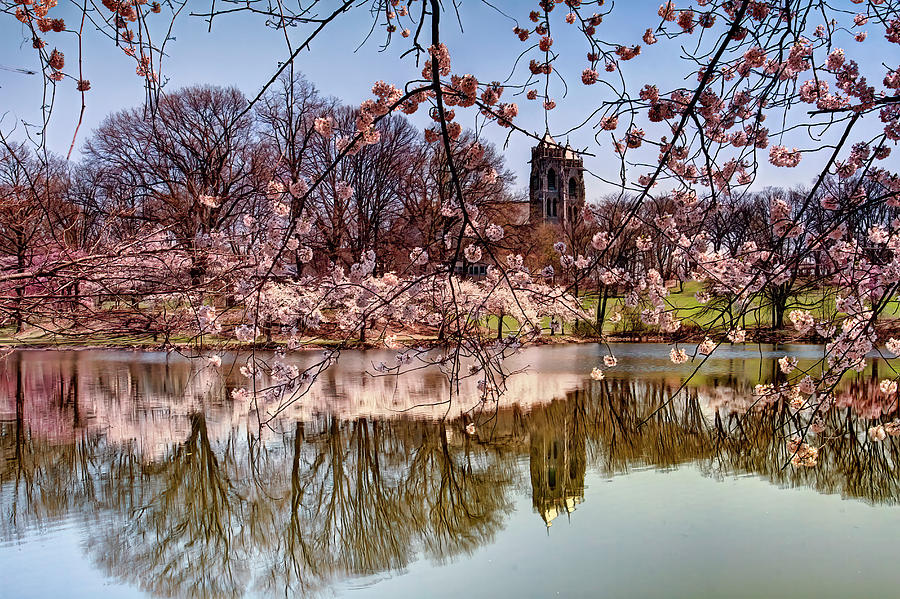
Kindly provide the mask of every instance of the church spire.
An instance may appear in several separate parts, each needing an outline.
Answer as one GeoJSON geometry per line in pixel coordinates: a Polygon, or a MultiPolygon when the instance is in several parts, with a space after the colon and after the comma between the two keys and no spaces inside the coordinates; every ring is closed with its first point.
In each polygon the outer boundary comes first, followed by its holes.
{"type": "Polygon", "coordinates": [[[557,144],[551,135],[548,127],[541,139],[540,144],[554,146],[558,145],[557,144]]]}

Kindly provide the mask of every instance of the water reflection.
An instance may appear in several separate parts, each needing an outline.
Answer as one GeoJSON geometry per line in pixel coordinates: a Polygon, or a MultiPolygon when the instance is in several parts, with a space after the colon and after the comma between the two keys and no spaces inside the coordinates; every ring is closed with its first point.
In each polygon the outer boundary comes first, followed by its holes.
{"type": "Polygon", "coordinates": [[[588,469],[613,477],[640,468],[668,469],[690,463],[712,478],[750,473],[782,486],[801,486],[875,503],[895,504],[900,494],[893,470],[899,448],[893,438],[877,444],[865,440],[870,418],[890,416],[897,408],[878,397],[876,371],[846,381],[815,442],[822,447],[816,469],[793,469],[785,441],[803,422],[786,404],[747,410],[751,387],[775,372],[774,357],[724,357],[714,362],[671,402],[685,372],[665,364],[665,348],[622,349],[619,374],[597,383],[586,377],[600,350],[595,346],[535,350],[522,358],[534,367],[511,381],[510,397],[498,406],[476,406],[464,393],[451,405],[411,407],[447,397],[446,382],[436,372],[422,371],[399,380],[359,374],[378,355],[350,353],[301,403],[260,428],[257,408],[227,399],[238,378],[224,365],[221,372],[177,356],[92,352],[18,352],[4,362],[0,395],[0,550],[66,520],[81,523],[85,550],[95,565],[109,576],[158,596],[315,595],[342,580],[399,571],[421,558],[440,563],[470,553],[491,542],[504,525],[517,492],[530,493],[537,526],[549,526],[583,502],[588,469]],[[475,435],[466,434],[466,424],[477,422],[475,435]]]}

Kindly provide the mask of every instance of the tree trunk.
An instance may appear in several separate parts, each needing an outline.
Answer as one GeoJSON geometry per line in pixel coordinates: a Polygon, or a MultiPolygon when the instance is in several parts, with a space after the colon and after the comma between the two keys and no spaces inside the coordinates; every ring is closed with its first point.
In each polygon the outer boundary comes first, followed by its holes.
{"type": "MultiPolygon", "coordinates": [[[[16,286],[16,304],[15,311],[16,333],[22,333],[24,326],[24,321],[21,307],[25,293],[25,284],[23,279],[22,283],[16,286]]],[[[17,250],[17,271],[19,274],[24,273],[25,259],[25,254],[24,241],[20,235],[18,235],[19,242],[17,250]]]]}
{"type": "MultiPolygon", "coordinates": [[[[577,273],[574,278],[573,285],[574,295],[576,300],[579,304],[579,307],[583,308],[583,304],[581,302],[578,291],[579,291],[578,284],[578,278],[577,273]]],[[[578,320],[576,316],[573,325],[573,334],[578,326],[578,320]]]]}
{"type": "Polygon", "coordinates": [[[596,327],[597,334],[602,336],[605,319],[608,292],[606,285],[601,285],[598,291],[598,298],[596,310],[596,327]]]}
{"type": "Polygon", "coordinates": [[[772,299],[772,321],[773,329],[780,330],[784,328],[784,312],[785,314],[790,289],[784,285],[780,285],[773,288],[772,299]]]}

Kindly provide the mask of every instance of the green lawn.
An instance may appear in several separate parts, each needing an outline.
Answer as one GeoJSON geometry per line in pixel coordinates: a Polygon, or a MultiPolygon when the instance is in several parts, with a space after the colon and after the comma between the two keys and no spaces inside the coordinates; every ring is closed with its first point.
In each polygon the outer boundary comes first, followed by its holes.
{"type": "MultiPolygon", "coordinates": [[[[725,299],[714,299],[706,304],[699,304],[695,295],[703,289],[703,284],[688,281],[683,286],[672,289],[666,299],[667,305],[681,322],[683,329],[699,329],[723,332],[733,327],[732,319],[737,317],[738,306],[729,306],[725,299]]],[[[23,335],[15,335],[13,327],[2,327],[0,331],[0,345],[46,345],[155,346],[162,342],[162,335],[155,341],[139,332],[123,336],[108,336],[101,334],[72,336],[55,335],[34,328],[23,335]]],[[[656,332],[656,327],[645,327],[640,321],[639,310],[625,308],[623,297],[612,297],[607,300],[604,334],[620,334],[626,332],[656,332]],[[617,323],[608,322],[613,313],[623,313],[623,319],[617,323]]],[[[825,288],[801,294],[790,299],[785,316],[785,327],[790,328],[791,324],[787,315],[793,309],[808,309],[819,319],[832,317],[835,313],[834,294],[825,288]]],[[[771,309],[764,298],[756,298],[738,321],[739,326],[748,330],[771,327],[772,320],[771,309]]],[[[564,332],[593,336],[593,324],[598,298],[596,294],[588,293],[581,296],[582,306],[592,316],[575,330],[575,320],[570,318],[564,325],[564,332]]],[[[893,298],[882,313],[881,320],[893,320],[900,317],[900,298],[893,298]]],[[[511,316],[504,316],[502,326],[502,336],[519,332],[519,321],[511,316]]],[[[229,337],[204,336],[204,342],[211,345],[241,345],[229,337]]],[[[492,337],[497,335],[498,316],[490,315],[480,321],[492,337]]],[[[176,344],[186,344],[196,340],[189,335],[171,335],[169,341],[176,344]]],[[[338,344],[338,340],[307,338],[305,342],[327,345],[338,344]]],[[[545,317],[540,321],[545,333],[549,331],[549,319],[545,317]]]]}
{"type": "MultiPolygon", "coordinates": [[[[680,288],[673,288],[666,299],[667,305],[682,322],[682,327],[727,330],[732,328],[731,319],[738,318],[739,308],[735,304],[729,307],[726,300],[715,298],[706,304],[699,303],[695,295],[703,289],[703,284],[691,281],[686,283],[680,288]]],[[[808,309],[818,320],[835,316],[835,304],[833,294],[824,289],[800,294],[790,299],[785,315],[785,327],[791,326],[788,314],[795,309],[808,309]]],[[[625,308],[623,297],[612,297],[607,300],[604,334],[613,334],[631,330],[639,320],[639,311],[625,308]],[[614,312],[621,312],[624,317],[619,323],[608,322],[609,318],[614,312]]],[[[772,309],[765,298],[755,298],[738,322],[740,327],[745,329],[768,328],[772,326],[772,309]]],[[[882,313],[882,319],[894,319],[900,317],[900,298],[894,298],[882,313]]],[[[593,316],[596,312],[598,296],[590,293],[582,295],[582,306],[593,316]]],[[[519,325],[516,319],[506,316],[503,323],[503,334],[517,331],[519,325]]],[[[497,316],[488,316],[483,323],[495,333],[497,328],[497,316]]],[[[568,321],[565,327],[566,334],[572,332],[574,322],[568,321]]],[[[549,319],[544,318],[541,325],[549,331],[549,319]]]]}

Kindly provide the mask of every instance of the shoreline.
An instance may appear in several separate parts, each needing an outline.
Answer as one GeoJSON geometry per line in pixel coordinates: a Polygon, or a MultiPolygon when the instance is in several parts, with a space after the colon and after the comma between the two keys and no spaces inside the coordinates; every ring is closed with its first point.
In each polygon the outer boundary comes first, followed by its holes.
{"type": "MultiPolygon", "coordinates": [[[[188,341],[165,342],[121,339],[48,339],[20,340],[8,337],[0,339],[0,348],[10,350],[39,350],[76,351],[99,350],[140,351],[150,352],[191,350],[199,352],[218,351],[241,351],[254,350],[275,351],[286,348],[286,341],[247,343],[232,340],[200,344],[188,341]]],[[[644,333],[626,334],[611,334],[602,336],[562,335],[544,335],[537,339],[524,342],[524,347],[535,346],[601,343],[606,344],[640,344],[644,343],[665,344],[700,344],[709,334],[701,331],[678,334],[644,333]]],[[[759,330],[747,330],[747,343],[780,344],[805,343],[824,344],[827,340],[816,334],[801,335],[793,330],[759,330]]],[[[391,349],[381,341],[347,341],[330,338],[311,338],[293,351],[309,351],[333,349],[358,350],[391,349]]],[[[397,333],[399,344],[419,341],[422,346],[430,347],[447,346],[446,342],[437,343],[437,339],[397,333]]],[[[717,339],[725,334],[713,334],[712,339],[727,344],[731,343],[726,339],[717,339]]],[[[485,344],[492,343],[496,340],[495,336],[483,338],[485,344]]],[[[895,332],[897,327],[884,327],[888,330],[879,333],[895,332]]]]}

